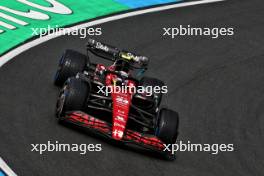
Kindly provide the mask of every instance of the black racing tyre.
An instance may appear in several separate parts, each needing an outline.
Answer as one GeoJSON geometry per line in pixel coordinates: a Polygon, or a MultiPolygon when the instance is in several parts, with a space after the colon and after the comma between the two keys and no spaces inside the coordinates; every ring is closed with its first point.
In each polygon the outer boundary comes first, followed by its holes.
{"type": "Polygon", "coordinates": [[[57,102],[56,111],[57,116],[59,117],[63,116],[65,112],[70,111],[78,110],[80,111],[84,110],[87,100],[89,97],[90,87],[88,82],[83,81],[83,80],[72,77],[67,80],[64,85],[60,92],[57,102]]]}
{"type": "Polygon", "coordinates": [[[55,76],[54,81],[55,85],[60,86],[62,86],[67,79],[74,76],[79,72],[83,72],[89,62],[89,60],[87,56],[80,53],[76,51],[70,50],[66,50],[62,56],[59,62],[58,68],[55,76]]]}
{"type": "Polygon", "coordinates": [[[178,134],[179,118],[178,113],[172,110],[164,108],[162,108],[159,113],[158,116],[158,118],[156,130],[156,136],[165,143],[168,144],[174,144],[176,141],[178,134]]]}
{"type": "MultiPolygon", "coordinates": [[[[166,85],[165,84],[163,81],[162,81],[158,79],[150,77],[143,77],[140,82],[140,85],[144,87],[150,86],[154,87],[157,86],[161,88],[166,85]]],[[[152,94],[156,97],[157,105],[158,106],[160,105],[162,98],[162,92],[158,93],[154,93],[152,94]]]]}

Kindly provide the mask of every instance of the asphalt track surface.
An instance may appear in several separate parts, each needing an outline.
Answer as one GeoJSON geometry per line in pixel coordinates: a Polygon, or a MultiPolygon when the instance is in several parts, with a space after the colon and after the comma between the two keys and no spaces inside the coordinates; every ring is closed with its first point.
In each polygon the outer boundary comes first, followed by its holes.
{"type": "Polygon", "coordinates": [[[128,18],[100,25],[103,30],[103,36],[97,37],[97,39],[149,56],[151,60],[148,75],[157,77],[163,80],[168,84],[169,92],[165,102],[173,109],[177,110],[180,115],[180,131],[179,140],[188,141],[195,143],[233,143],[235,147],[235,152],[223,152],[216,155],[212,155],[206,152],[178,152],[176,161],[171,162],[116,146],[80,131],[58,124],[54,116],[54,110],[58,89],[52,85],[52,81],[57,65],[58,59],[65,48],[75,49],[81,52],[85,52],[84,46],[86,40],[71,36],[64,36],[47,42],[21,54],[0,69],[0,132],[1,136],[0,149],[0,154],[18,175],[36,176],[41,175],[69,175],[73,176],[82,175],[136,175],[197,175],[208,176],[217,175],[221,176],[226,175],[257,176],[264,175],[264,154],[263,150],[264,116],[264,57],[264,20],[264,2],[260,0],[241,0],[175,9],[128,18]],[[189,24],[200,27],[219,27],[223,26],[235,28],[235,35],[231,37],[222,37],[214,40],[207,37],[178,37],[174,40],[162,37],[162,27],[171,27],[179,25],[189,24]],[[30,151],[32,143],[47,143],[48,140],[64,143],[102,143],[103,152],[91,152],[85,155],[80,155],[75,152],[51,152],[41,155],[30,151]]]}

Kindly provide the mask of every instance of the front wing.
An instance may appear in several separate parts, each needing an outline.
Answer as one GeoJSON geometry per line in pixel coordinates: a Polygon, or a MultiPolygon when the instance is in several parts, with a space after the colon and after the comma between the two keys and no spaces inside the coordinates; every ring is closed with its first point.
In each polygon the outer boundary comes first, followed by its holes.
{"type": "MultiPolygon", "coordinates": [[[[93,130],[96,133],[98,133],[110,139],[112,139],[112,127],[110,123],[104,121],[89,115],[81,111],[74,111],[72,112],[66,112],[65,116],[59,118],[61,119],[61,120],[69,122],[77,125],[83,127],[93,130]]],[[[138,132],[127,129],[126,128],[123,138],[120,142],[128,143],[132,143],[140,146],[150,150],[155,150],[153,151],[164,153],[163,151],[165,147],[164,143],[156,137],[154,136],[147,136],[138,132]]]]}

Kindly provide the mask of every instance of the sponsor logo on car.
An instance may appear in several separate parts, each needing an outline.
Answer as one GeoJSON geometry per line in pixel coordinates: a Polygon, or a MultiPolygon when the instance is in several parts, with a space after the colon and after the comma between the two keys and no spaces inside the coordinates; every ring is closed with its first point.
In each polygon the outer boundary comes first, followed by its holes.
{"type": "Polygon", "coordinates": [[[123,136],[123,131],[115,130],[113,132],[114,136],[118,136],[120,138],[124,137],[123,136]]]}
{"type": "Polygon", "coordinates": [[[116,101],[123,104],[128,104],[129,103],[128,100],[127,100],[122,97],[118,97],[117,96],[116,101]]]}
{"type": "Polygon", "coordinates": [[[125,128],[125,126],[119,123],[116,122],[115,121],[114,126],[118,127],[125,128]]]}
{"type": "Polygon", "coordinates": [[[116,116],[116,118],[118,121],[125,122],[124,118],[120,116],[116,116]]]}
{"type": "Polygon", "coordinates": [[[109,48],[101,43],[100,42],[96,42],[96,46],[94,46],[98,49],[100,49],[107,52],[109,51],[109,48]]]}

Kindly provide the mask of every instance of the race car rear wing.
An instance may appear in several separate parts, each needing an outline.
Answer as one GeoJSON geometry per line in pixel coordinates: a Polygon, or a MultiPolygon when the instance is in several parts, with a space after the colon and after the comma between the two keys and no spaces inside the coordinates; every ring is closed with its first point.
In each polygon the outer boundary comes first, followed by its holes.
{"type": "Polygon", "coordinates": [[[87,50],[89,51],[97,56],[101,57],[114,62],[115,61],[118,59],[121,59],[129,62],[130,61],[137,63],[144,67],[147,67],[149,60],[148,58],[144,56],[140,56],[132,53],[121,50],[113,46],[99,42],[93,39],[88,39],[87,46],[87,50]]]}
{"type": "Polygon", "coordinates": [[[111,61],[115,61],[118,58],[120,51],[118,48],[112,46],[96,41],[93,39],[88,39],[87,46],[87,50],[91,52],[97,56],[102,57],[106,59],[111,61]]]}

